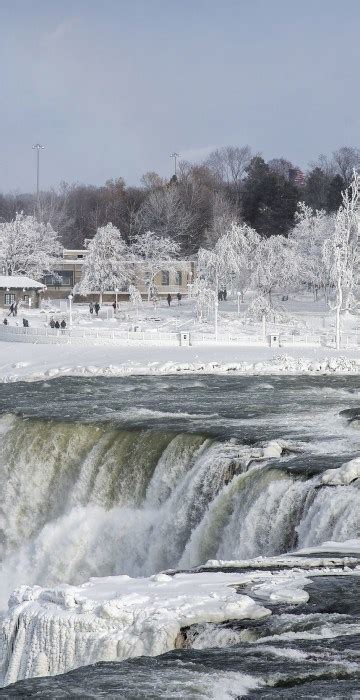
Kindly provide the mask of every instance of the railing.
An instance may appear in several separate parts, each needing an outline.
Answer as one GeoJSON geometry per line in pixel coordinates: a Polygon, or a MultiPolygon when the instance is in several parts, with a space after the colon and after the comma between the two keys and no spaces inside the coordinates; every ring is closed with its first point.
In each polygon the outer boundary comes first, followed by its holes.
{"type": "MultiPolygon", "coordinates": [[[[284,333],[273,334],[271,342],[269,334],[265,337],[261,334],[219,333],[215,339],[214,333],[203,333],[180,328],[176,331],[165,332],[161,330],[122,330],[115,328],[105,328],[81,327],[76,325],[71,328],[59,329],[53,329],[48,326],[38,327],[31,326],[27,327],[11,325],[0,325],[0,340],[16,342],[68,344],[85,344],[100,345],[104,344],[131,345],[166,345],[170,346],[187,345],[197,346],[206,345],[215,345],[260,346],[264,347],[269,346],[287,347],[322,346],[335,347],[335,339],[333,334],[310,334],[300,335],[296,334],[288,335],[284,333]],[[188,342],[181,338],[184,333],[188,334],[188,342]]],[[[341,334],[341,349],[360,347],[360,334],[341,334]]]]}

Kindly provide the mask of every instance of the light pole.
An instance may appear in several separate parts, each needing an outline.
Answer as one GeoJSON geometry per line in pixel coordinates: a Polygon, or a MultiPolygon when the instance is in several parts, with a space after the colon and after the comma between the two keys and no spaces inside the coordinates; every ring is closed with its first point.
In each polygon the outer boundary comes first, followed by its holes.
{"type": "Polygon", "coordinates": [[[71,293],[68,295],[69,305],[69,328],[73,327],[72,326],[72,304],[73,296],[71,293]]]}
{"type": "Polygon", "coordinates": [[[117,286],[115,289],[116,300],[115,301],[115,313],[117,312],[118,306],[118,294],[119,290],[117,286]]]}
{"type": "Polygon", "coordinates": [[[44,147],[44,146],[38,143],[32,146],[32,148],[37,151],[37,199],[39,199],[39,185],[40,167],[40,150],[45,148],[44,147]]]}
{"type": "Polygon", "coordinates": [[[219,304],[218,303],[218,299],[216,293],[214,295],[214,322],[215,338],[216,342],[218,338],[218,308],[219,304]]]}
{"type": "Polygon", "coordinates": [[[179,156],[179,154],[175,152],[173,153],[172,153],[170,157],[174,158],[174,171],[175,179],[177,176],[177,159],[179,156]]]}
{"type": "Polygon", "coordinates": [[[241,292],[238,291],[237,294],[237,313],[239,317],[240,314],[240,298],[241,292]]]}

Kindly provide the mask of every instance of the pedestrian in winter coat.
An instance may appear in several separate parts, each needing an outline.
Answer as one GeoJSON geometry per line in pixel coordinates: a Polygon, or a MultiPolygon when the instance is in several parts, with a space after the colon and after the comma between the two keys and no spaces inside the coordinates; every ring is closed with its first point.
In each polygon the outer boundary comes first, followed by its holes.
{"type": "Polygon", "coordinates": [[[27,328],[28,326],[29,328],[29,321],[27,319],[23,318],[23,327],[27,328]]]}
{"type": "Polygon", "coordinates": [[[4,318],[3,320],[3,324],[6,325],[8,325],[8,321],[7,318],[4,318]]]}
{"type": "Polygon", "coordinates": [[[96,315],[97,317],[100,309],[100,307],[99,303],[96,303],[94,307],[96,315]]]}
{"type": "Polygon", "coordinates": [[[9,310],[9,314],[8,314],[9,316],[13,315],[14,306],[13,302],[10,306],[9,310]]]}
{"type": "Polygon", "coordinates": [[[115,314],[117,309],[116,306],[116,302],[114,301],[112,305],[114,310],[114,312],[115,314]]]}
{"type": "Polygon", "coordinates": [[[49,324],[52,329],[56,328],[55,327],[55,322],[53,318],[51,318],[50,323],[51,324],[49,324]]]}
{"type": "Polygon", "coordinates": [[[178,304],[180,304],[182,297],[181,293],[179,292],[178,291],[177,296],[178,304]]]}
{"type": "Polygon", "coordinates": [[[65,329],[66,327],[66,321],[64,319],[60,322],[62,323],[60,324],[62,329],[65,329]]]}
{"type": "Polygon", "coordinates": [[[13,315],[16,316],[17,316],[18,304],[17,300],[14,304],[13,311],[13,315]]]}
{"type": "Polygon", "coordinates": [[[93,314],[94,308],[94,306],[92,302],[90,302],[89,307],[90,314],[93,314]]]}
{"type": "Polygon", "coordinates": [[[172,299],[170,292],[167,296],[167,302],[169,307],[170,307],[172,299]]]}
{"type": "Polygon", "coordinates": [[[60,324],[58,320],[55,322],[55,327],[56,329],[60,329],[60,324]]]}

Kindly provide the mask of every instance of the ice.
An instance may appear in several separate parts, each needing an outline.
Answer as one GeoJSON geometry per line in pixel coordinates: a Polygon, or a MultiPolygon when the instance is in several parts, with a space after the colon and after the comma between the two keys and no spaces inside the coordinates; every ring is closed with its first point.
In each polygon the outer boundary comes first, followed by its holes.
{"type": "Polygon", "coordinates": [[[5,684],[37,675],[55,675],[80,666],[101,661],[117,660],[144,655],[154,656],[175,648],[181,628],[206,622],[218,623],[227,620],[260,619],[270,614],[269,610],[253,601],[249,596],[237,594],[237,585],[242,581],[238,574],[208,572],[192,574],[161,575],[135,579],[128,576],[117,576],[92,579],[80,586],[63,586],[52,589],[22,586],[10,597],[8,610],[2,629],[2,656],[6,659],[4,668],[5,684]]]}
{"type": "Polygon", "coordinates": [[[321,483],[331,486],[344,485],[348,485],[360,477],[360,458],[356,458],[336,469],[330,469],[326,471],[321,475],[320,480],[321,483]]]}

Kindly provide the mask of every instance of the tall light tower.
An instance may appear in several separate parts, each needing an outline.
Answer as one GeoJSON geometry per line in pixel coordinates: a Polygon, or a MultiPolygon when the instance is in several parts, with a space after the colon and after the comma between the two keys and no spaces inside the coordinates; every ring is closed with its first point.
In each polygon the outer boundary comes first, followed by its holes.
{"type": "Polygon", "coordinates": [[[37,151],[37,199],[39,199],[39,186],[40,168],[40,150],[45,148],[44,147],[44,146],[38,143],[32,146],[32,148],[37,151]]]}
{"type": "Polygon", "coordinates": [[[175,179],[177,176],[177,159],[179,156],[179,154],[175,152],[173,153],[172,153],[170,157],[173,158],[174,158],[174,171],[175,179]]]}

